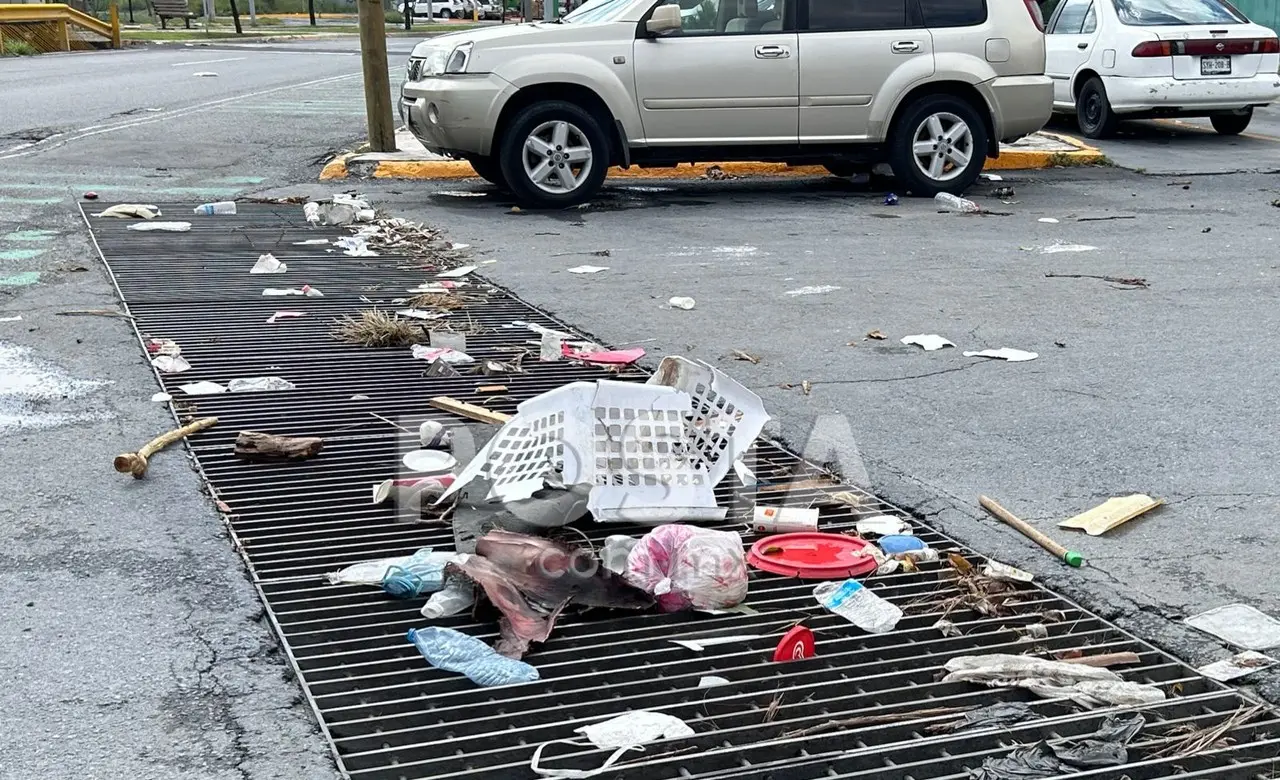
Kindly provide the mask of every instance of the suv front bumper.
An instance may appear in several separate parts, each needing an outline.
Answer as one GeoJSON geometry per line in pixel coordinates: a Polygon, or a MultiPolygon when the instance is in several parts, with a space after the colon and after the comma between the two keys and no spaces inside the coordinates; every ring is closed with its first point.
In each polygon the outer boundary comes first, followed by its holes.
{"type": "Polygon", "coordinates": [[[992,109],[997,141],[1015,140],[1040,130],[1051,118],[1053,106],[1053,82],[1050,77],[1042,75],[999,77],[977,85],[992,109]]]}
{"type": "Polygon", "coordinates": [[[414,82],[405,82],[400,89],[399,112],[402,120],[411,133],[431,152],[454,155],[489,155],[493,141],[493,134],[502,107],[516,90],[515,86],[492,73],[458,75],[445,78],[429,78],[414,82]]]}

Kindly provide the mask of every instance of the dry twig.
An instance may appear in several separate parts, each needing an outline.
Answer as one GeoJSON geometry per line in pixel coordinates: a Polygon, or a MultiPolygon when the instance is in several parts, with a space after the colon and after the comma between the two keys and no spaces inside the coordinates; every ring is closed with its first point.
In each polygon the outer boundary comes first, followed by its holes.
{"type": "Polygon", "coordinates": [[[961,714],[977,708],[973,707],[943,707],[915,710],[906,712],[877,715],[859,716],[850,718],[830,720],[814,726],[782,733],[781,738],[785,739],[808,736],[830,731],[861,726],[876,725],[914,720],[937,716],[961,714]]]}

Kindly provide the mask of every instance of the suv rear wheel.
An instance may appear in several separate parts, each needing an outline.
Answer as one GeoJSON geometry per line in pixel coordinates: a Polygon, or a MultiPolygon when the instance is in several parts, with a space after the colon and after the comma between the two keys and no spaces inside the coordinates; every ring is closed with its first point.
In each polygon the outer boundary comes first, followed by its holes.
{"type": "Polygon", "coordinates": [[[890,164],[897,178],[905,184],[905,189],[917,196],[931,197],[940,192],[961,193],[976,180],[985,163],[988,135],[981,117],[968,101],[952,95],[928,95],[915,100],[904,109],[895,127],[894,135],[889,141],[890,164]]]}
{"type": "Polygon", "coordinates": [[[500,139],[498,157],[503,178],[515,196],[528,205],[541,208],[562,208],[583,203],[598,192],[606,176],[609,160],[609,142],[595,117],[578,105],[562,101],[543,101],[528,106],[518,112],[500,139]]]}

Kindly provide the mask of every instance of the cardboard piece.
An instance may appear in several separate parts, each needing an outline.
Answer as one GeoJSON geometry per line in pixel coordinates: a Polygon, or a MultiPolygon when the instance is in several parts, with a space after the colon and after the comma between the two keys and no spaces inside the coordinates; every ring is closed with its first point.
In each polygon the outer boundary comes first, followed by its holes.
{"type": "Polygon", "coordinates": [[[1134,494],[1129,496],[1113,498],[1094,508],[1059,523],[1059,527],[1080,529],[1092,536],[1098,536],[1164,503],[1164,499],[1155,499],[1143,494],[1134,494]]]}

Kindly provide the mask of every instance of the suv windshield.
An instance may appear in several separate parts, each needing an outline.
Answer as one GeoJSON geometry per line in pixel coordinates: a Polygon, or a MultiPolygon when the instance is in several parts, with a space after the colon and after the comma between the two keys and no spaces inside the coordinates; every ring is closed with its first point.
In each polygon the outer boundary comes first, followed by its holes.
{"type": "Polygon", "coordinates": [[[1247,19],[1227,3],[1220,0],[1114,0],[1114,5],[1121,22],[1131,26],[1162,26],[1247,23],[1247,19]]]}
{"type": "Polygon", "coordinates": [[[560,20],[567,23],[592,23],[606,21],[627,6],[629,0],[590,0],[564,17],[560,20]]]}

